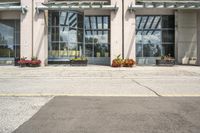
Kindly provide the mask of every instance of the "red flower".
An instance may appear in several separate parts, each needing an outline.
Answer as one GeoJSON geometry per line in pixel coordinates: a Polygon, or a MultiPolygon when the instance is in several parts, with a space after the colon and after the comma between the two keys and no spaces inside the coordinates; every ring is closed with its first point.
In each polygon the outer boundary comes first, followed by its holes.
{"type": "Polygon", "coordinates": [[[18,64],[29,64],[30,62],[30,60],[20,60],[19,59],[18,64]]]}
{"type": "Polygon", "coordinates": [[[39,60],[33,60],[29,63],[35,65],[40,65],[41,63],[41,61],[39,60]]]}

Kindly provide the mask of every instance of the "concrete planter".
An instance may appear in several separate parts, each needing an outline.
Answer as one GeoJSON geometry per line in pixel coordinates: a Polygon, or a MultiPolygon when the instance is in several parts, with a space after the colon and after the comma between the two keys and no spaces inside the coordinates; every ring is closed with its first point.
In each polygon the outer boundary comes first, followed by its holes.
{"type": "Polygon", "coordinates": [[[175,60],[173,59],[163,60],[165,59],[156,59],[156,65],[161,66],[171,66],[175,65],[175,60]]]}
{"type": "Polygon", "coordinates": [[[86,60],[70,60],[70,65],[73,66],[87,66],[87,62],[89,61],[86,60]]]}

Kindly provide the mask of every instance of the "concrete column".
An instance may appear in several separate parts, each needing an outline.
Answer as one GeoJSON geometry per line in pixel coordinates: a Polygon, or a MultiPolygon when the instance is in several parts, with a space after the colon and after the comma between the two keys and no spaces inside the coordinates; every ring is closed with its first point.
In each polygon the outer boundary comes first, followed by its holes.
{"type": "Polygon", "coordinates": [[[200,67],[200,11],[198,11],[197,25],[197,40],[198,38],[197,43],[197,65],[199,65],[200,67]]]}
{"type": "Polygon", "coordinates": [[[122,55],[122,0],[111,0],[111,4],[116,4],[116,2],[119,7],[119,10],[116,12],[112,11],[111,14],[110,20],[111,24],[110,24],[111,26],[111,30],[110,28],[111,37],[110,35],[111,39],[110,50],[111,58],[111,62],[112,64],[112,60],[118,56],[119,55],[123,56],[122,55]]]}
{"type": "Polygon", "coordinates": [[[193,57],[197,57],[197,13],[198,12],[190,10],[192,11],[178,11],[178,40],[177,44],[178,48],[178,63],[180,64],[182,63],[182,59],[185,57],[189,58],[193,57]]]}
{"type": "Polygon", "coordinates": [[[33,39],[34,37],[33,44],[33,56],[39,57],[37,58],[40,59],[42,63],[40,64],[43,66],[47,65],[48,61],[48,30],[48,15],[46,11],[46,13],[42,12],[41,11],[39,15],[36,11],[35,8],[38,3],[42,3],[46,1],[44,0],[34,0],[34,8],[33,12],[34,16],[33,23],[33,34],[34,32],[33,39]]]}
{"type": "Polygon", "coordinates": [[[136,55],[135,48],[136,50],[135,38],[136,40],[135,31],[135,14],[134,12],[130,13],[128,9],[128,7],[132,2],[136,2],[133,0],[124,0],[124,13],[123,11],[124,15],[124,58],[130,58],[136,60],[136,55]]]}
{"type": "Polygon", "coordinates": [[[178,11],[176,10],[174,14],[175,16],[175,50],[174,48],[175,56],[176,64],[178,64],[178,39],[179,37],[178,34],[179,36],[178,31],[178,22],[179,18],[178,20],[179,14],[178,16],[178,11]]]}
{"type": "Polygon", "coordinates": [[[26,58],[31,59],[32,55],[32,17],[33,19],[32,14],[32,0],[21,0],[21,4],[24,5],[26,5],[28,7],[28,11],[24,14],[21,14],[20,25],[21,25],[20,28],[21,28],[20,33],[20,56],[23,57],[28,57],[26,58]]]}

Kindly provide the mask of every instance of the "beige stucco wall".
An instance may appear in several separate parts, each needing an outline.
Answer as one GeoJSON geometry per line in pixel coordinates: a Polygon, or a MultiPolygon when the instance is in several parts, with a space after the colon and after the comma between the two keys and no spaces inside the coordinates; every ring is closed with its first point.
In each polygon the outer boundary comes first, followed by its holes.
{"type": "Polygon", "coordinates": [[[119,10],[116,12],[111,12],[110,15],[111,31],[110,30],[111,36],[111,42],[110,51],[111,57],[111,61],[119,55],[122,55],[122,0],[111,0],[111,4],[116,4],[116,2],[119,7],[119,10]]]}
{"type": "Polygon", "coordinates": [[[135,1],[133,0],[124,0],[124,13],[123,11],[124,15],[124,58],[130,58],[136,60],[135,57],[136,53],[135,55],[135,47],[136,49],[135,40],[135,13],[133,12],[129,12],[128,8],[131,3],[135,1]]]}
{"type": "Polygon", "coordinates": [[[20,36],[20,56],[23,57],[27,57],[27,59],[31,59],[32,55],[32,0],[21,0],[21,3],[22,5],[26,5],[28,8],[28,12],[27,10],[26,14],[21,14],[21,18],[20,23],[21,24],[20,29],[21,27],[20,36]]]}
{"type": "Polygon", "coordinates": [[[174,14],[174,10],[170,9],[139,9],[135,11],[135,14],[138,15],[170,15],[174,14]]]}
{"type": "MultiPolygon", "coordinates": [[[[41,12],[38,14],[35,9],[34,7],[34,13],[33,26],[33,39],[34,37],[33,46],[33,56],[39,57],[37,58],[41,60],[41,63],[42,61],[41,65],[44,66],[48,64],[48,14],[44,12],[41,12]]],[[[34,0],[34,6],[35,8],[37,4],[40,3],[45,2],[45,0],[34,0]]]]}
{"type": "Polygon", "coordinates": [[[32,56],[37,57],[42,61],[41,65],[43,66],[47,64],[48,51],[47,34],[47,24],[44,22],[48,22],[47,21],[43,12],[42,12],[39,14],[36,13],[35,8],[37,3],[40,2],[44,2],[44,0],[21,0],[21,4],[26,5],[27,5],[28,9],[28,12],[25,14],[21,14],[21,36],[20,40],[21,42],[20,46],[21,50],[21,57],[27,57],[27,59],[31,59],[32,56]]]}
{"type": "Polygon", "coordinates": [[[106,10],[85,10],[84,13],[84,15],[110,15],[110,11],[106,10]]]}
{"type": "Polygon", "coordinates": [[[197,65],[200,65],[200,11],[196,12],[198,13],[197,16],[197,65]]]}
{"type": "Polygon", "coordinates": [[[179,11],[178,10],[176,19],[177,23],[177,32],[176,36],[177,42],[177,47],[178,63],[180,64],[182,63],[182,59],[185,57],[191,58],[192,57],[197,57],[197,12],[195,11],[185,11],[181,10],[183,11],[179,11]]]}

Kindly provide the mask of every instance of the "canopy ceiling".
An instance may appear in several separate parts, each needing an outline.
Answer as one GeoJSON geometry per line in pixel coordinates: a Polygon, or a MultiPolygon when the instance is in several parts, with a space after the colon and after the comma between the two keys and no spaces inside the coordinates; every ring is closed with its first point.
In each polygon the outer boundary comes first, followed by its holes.
{"type": "Polygon", "coordinates": [[[132,11],[134,10],[147,8],[150,9],[154,8],[163,9],[196,9],[194,10],[200,9],[200,1],[194,0],[186,0],[188,1],[184,0],[158,0],[160,1],[156,0],[137,0],[136,4],[133,4],[129,5],[129,10],[132,11]]]}
{"type": "Polygon", "coordinates": [[[41,3],[39,6],[38,4],[36,8],[39,14],[40,11],[49,10],[68,10],[66,9],[75,10],[87,10],[91,9],[100,10],[110,10],[117,11],[118,9],[118,8],[117,4],[114,5],[110,4],[110,2],[106,0],[102,0],[96,1],[98,0],[90,1],[78,1],[75,0],[71,1],[50,1],[45,3],[41,3]]]}

